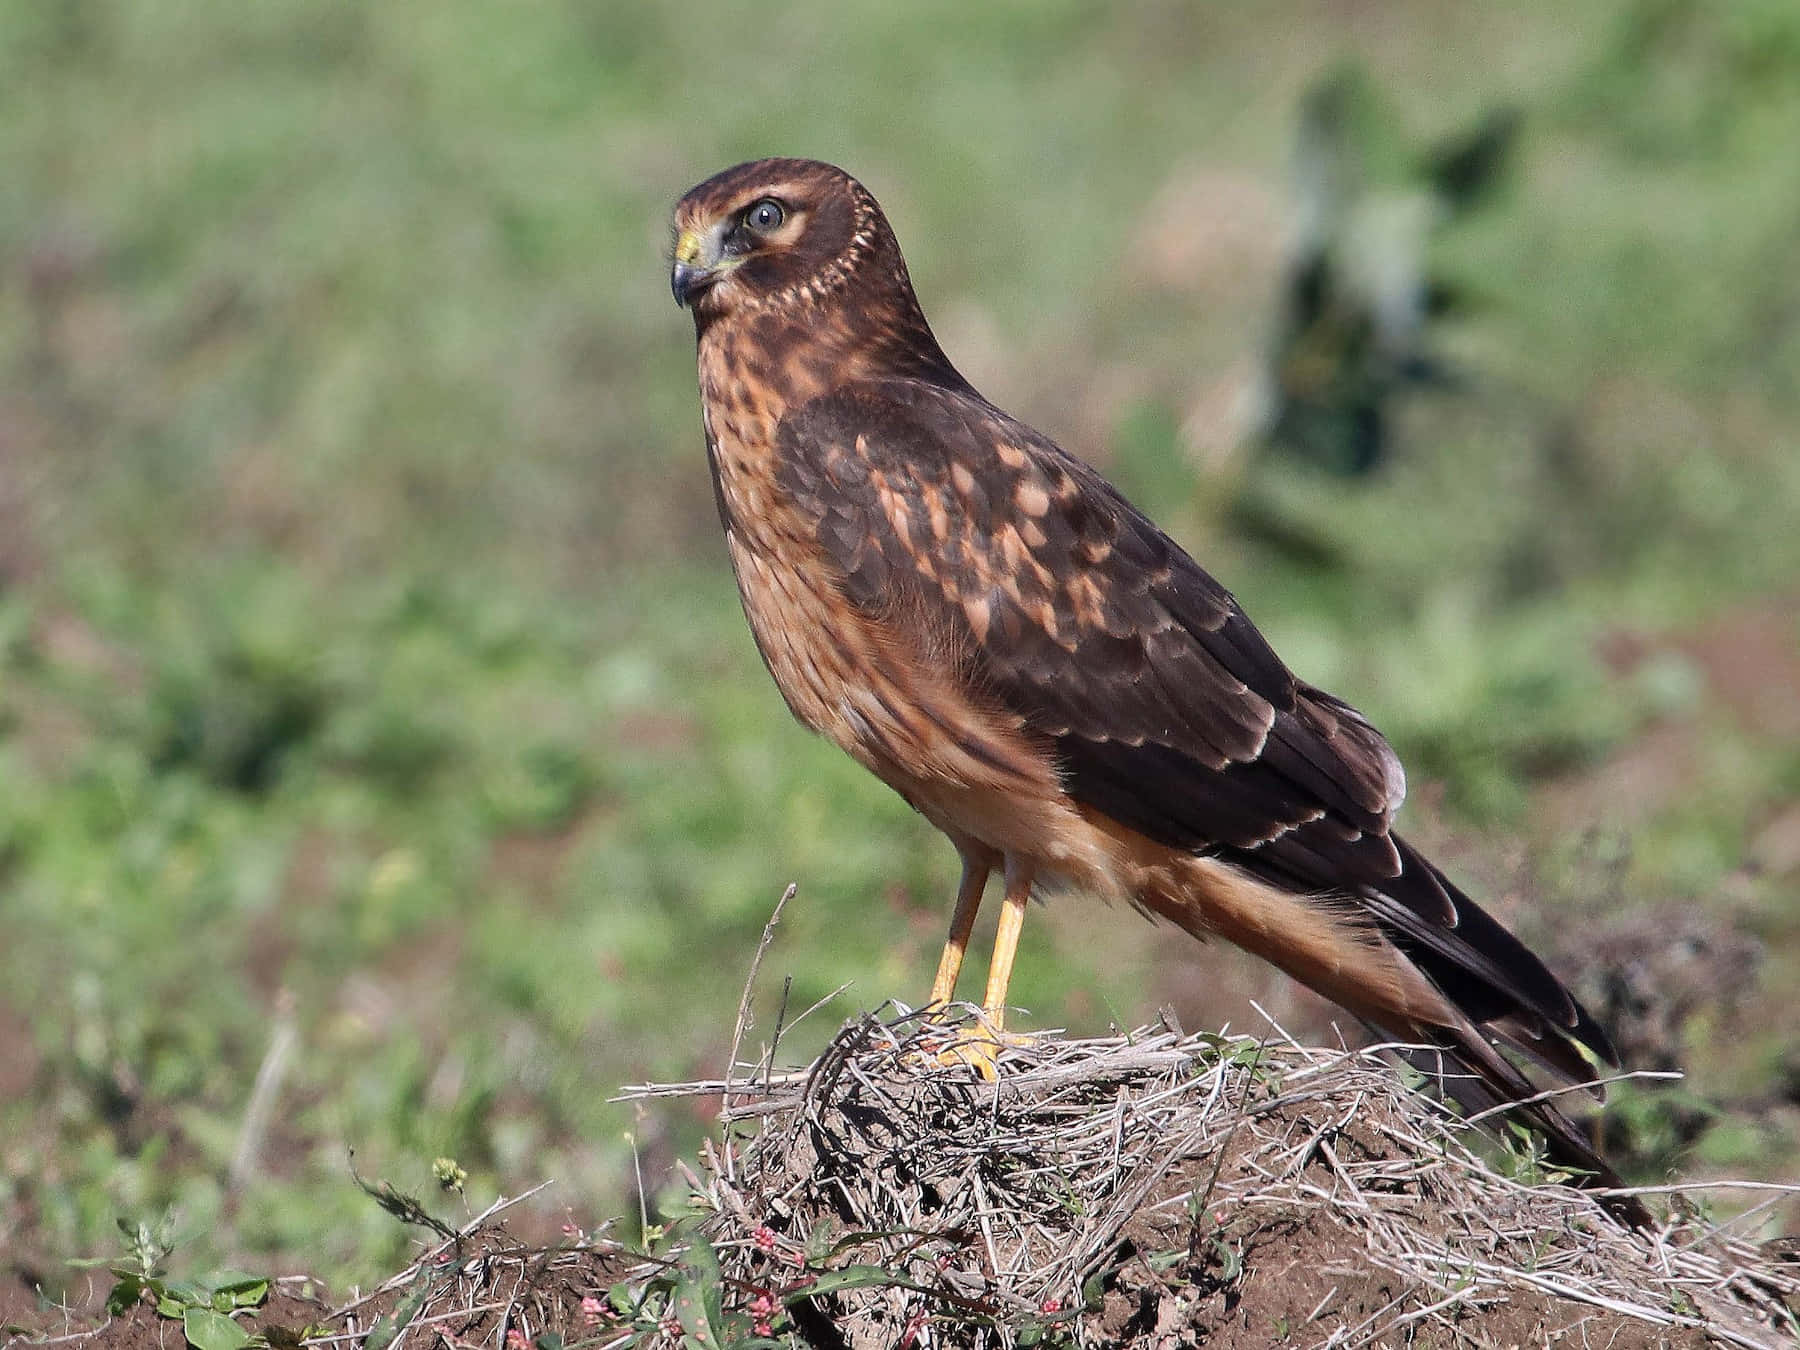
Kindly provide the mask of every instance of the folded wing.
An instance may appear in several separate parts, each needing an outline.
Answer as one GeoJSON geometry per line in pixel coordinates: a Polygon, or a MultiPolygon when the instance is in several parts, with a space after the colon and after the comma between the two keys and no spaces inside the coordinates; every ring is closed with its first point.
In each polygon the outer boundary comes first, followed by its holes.
{"type": "Polygon", "coordinates": [[[847,595],[866,611],[916,628],[920,646],[963,664],[968,680],[1053,745],[1070,796],[1165,846],[1224,859],[1292,892],[1355,902],[1373,926],[1424,971],[1469,1020],[1575,1080],[1590,1076],[1576,1044],[1609,1061],[1616,1057],[1605,1033],[1534,955],[1389,828],[1406,789],[1400,763],[1379,733],[1349,705],[1293,677],[1225,589],[1089,467],[967,390],[923,381],[885,380],[850,386],[791,411],[778,431],[782,485],[842,574],[847,595]]]}

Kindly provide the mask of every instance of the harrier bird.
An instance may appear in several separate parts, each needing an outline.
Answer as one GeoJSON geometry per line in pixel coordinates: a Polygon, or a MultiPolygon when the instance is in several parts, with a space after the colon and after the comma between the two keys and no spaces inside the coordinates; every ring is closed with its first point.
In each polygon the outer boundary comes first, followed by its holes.
{"type": "MultiPolygon", "coordinates": [[[[672,291],[695,319],[703,419],[717,503],[744,608],[761,655],[796,719],[841,746],[948,836],[962,858],[962,878],[931,1001],[950,1000],[989,874],[1002,873],[1005,896],[983,1005],[997,1036],[1026,905],[1034,887],[1056,882],[1125,901],[1200,938],[1220,937],[1249,950],[1388,1034],[1429,1045],[1488,1101],[1524,1102],[1536,1089],[1496,1044],[1508,1045],[1574,1082],[1591,1078],[1588,1055],[1614,1062],[1610,1039],[1541,961],[1390,828],[1406,787],[1400,762],[1379,732],[1347,703],[1294,677],[1224,588],[1087,464],[986,400],[954,368],[928,327],[888,220],[863,185],[826,163],[776,158],[734,166],[692,189],[676,206],[672,291]]],[[[1557,1157],[1613,1186],[1618,1181],[1570,1121],[1541,1099],[1519,1109],[1545,1132],[1557,1157]]]]}

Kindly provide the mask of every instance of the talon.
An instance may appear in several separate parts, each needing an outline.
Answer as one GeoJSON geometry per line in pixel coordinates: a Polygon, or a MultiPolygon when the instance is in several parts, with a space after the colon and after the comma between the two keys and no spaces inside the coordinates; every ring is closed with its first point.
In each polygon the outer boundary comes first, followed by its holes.
{"type": "Polygon", "coordinates": [[[1006,1032],[985,1013],[977,1013],[976,1025],[937,1053],[936,1062],[943,1066],[968,1065],[984,1081],[993,1082],[998,1080],[998,1060],[1004,1051],[1028,1047],[1032,1042],[1032,1037],[1006,1032]]]}
{"type": "Polygon", "coordinates": [[[978,1034],[958,1040],[937,1054],[936,1062],[946,1067],[965,1065],[974,1070],[977,1076],[986,1082],[996,1082],[999,1076],[997,1062],[1002,1046],[992,1039],[978,1034]]]}

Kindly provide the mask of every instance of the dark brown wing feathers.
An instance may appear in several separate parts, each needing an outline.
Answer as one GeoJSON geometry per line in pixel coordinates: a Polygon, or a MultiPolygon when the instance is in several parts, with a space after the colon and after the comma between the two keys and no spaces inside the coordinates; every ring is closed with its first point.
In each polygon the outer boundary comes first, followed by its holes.
{"type": "Polygon", "coordinates": [[[1615,1055],[1606,1034],[1530,951],[1388,827],[1405,789],[1400,766],[1384,740],[1353,708],[1293,678],[1225,590],[1088,467],[966,390],[911,380],[880,380],[843,388],[790,412],[779,428],[778,470],[787,495],[813,523],[818,543],[842,571],[849,598],[874,613],[904,604],[954,632],[981,683],[1032,730],[1053,741],[1069,795],[1162,844],[1223,858],[1290,890],[1350,898],[1466,1015],[1569,1077],[1587,1076],[1571,1040],[1610,1061],[1615,1055]]]}
{"type": "MultiPolygon", "coordinates": [[[[1221,930],[1321,987],[1351,969],[1329,992],[1398,1036],[1431,1042],[1451,1093],[1474,1107],[1505,1103],[1540,1126],[1564,1161],[1617,1180],[1554,1104],[1521,1105],[1533,1086],[1495,1044],[1508,1043],[1573,1081],[1590,1077],[1584,1053],[1614,1059],[1610,1040],[1540,961],[1390,828],[1406,788],[1400,765],[1382,736],[1348,704],[1295,679],[1222,587],[1089,467],[988,403],[957,373],[929,330],[892,232],[872,196],[839,168],[807,161],[773,160],[735,167],[696,187],[677,206],[672,287],[694,312],[704,413],[721,514],[757,643],[796,715],[860,756],[950,834],[999,848],[982,830],[1007,819],[1012,840],[1054,837],[1067,823],[1144,849],[1148,864],[1222,888],[1176,900],[1133,881],[1133,898],[1196,932],[1221,930]],[[765,194],[786,205],[785,233],[750,242],[747,212],[765,194]],[[1345,945],[1347,915],[1383,941],[1345,945]]],[[[1631,1200],[1608,1202],[1628,1221],[1647,1222],[1647,1212],[1631,1200]]]]}

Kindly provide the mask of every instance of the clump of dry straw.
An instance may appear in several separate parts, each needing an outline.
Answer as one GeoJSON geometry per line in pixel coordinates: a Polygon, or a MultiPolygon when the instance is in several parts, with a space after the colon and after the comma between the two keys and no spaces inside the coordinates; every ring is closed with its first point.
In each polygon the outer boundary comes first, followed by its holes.
{"type": "Polygon", "coordinates": [[[1791,1345],[1800,1270],[1732,1226],[1675,1217],[1651,1234],[1620,1228],[1589,1195],[1565,1185],[1505,1175],[1481,1157],[1439,1105],[1414,1091],[1382,1051],[1306,1048],[1273,1028],[1266,1037],[1188,1034],[1169,1024],[1096,1040],[1040,1035],[1004,1054],[998,1081],[986,1082],[939,1052],[954,1032],[901,1010],[854,1020],[810,1067],[779,1072],[765,1059],[728,1080],[631,1088],[630,1098],[720,1095],[727,1135],[690,1179],[729,1305],[759,1296],[782,1303],[803,1341],[858,1346],[949,1344],[1253,1344],[1283,1334],[1299,1344],[1346,1347],[1398,1341],[1434,1326],[1481,1345],[1487,1318],[1504,1342],[1581,1330],[1575,1343],[1791,1345]]]}

